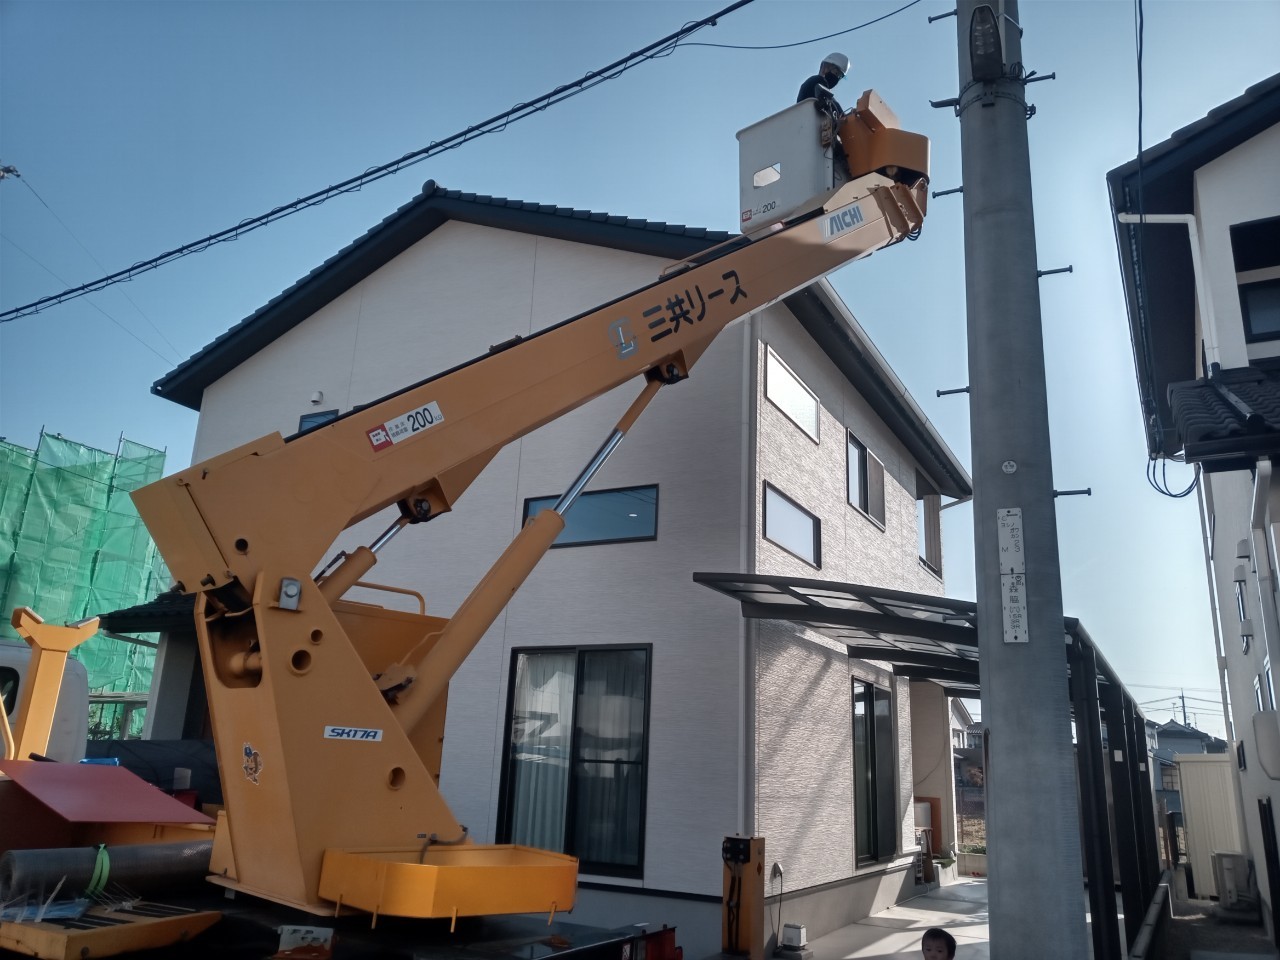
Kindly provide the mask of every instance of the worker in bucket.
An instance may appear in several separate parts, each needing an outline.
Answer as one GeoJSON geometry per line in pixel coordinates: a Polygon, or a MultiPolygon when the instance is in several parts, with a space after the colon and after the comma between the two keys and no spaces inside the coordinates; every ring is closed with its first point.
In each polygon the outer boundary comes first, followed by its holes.
{"type": "Polygon", "coordinates": [[[797,104],[812,99],[821,117],[820,140],[822,146],[833,150],[833,158],[840,169],[848,176],[848,161],[843,145],[839,139],[838,132],[845,115],[843,110],[831,91],[846,74],[849,66],[849,58],[842,53],[834,52],[825,57],[820,66],[819,72],[805,81],[799,90],[797,104]]]}
{"type": "Polygon", "coordinates": [[[820,66],[818,73],[806,80],[801,86],[797,99],[797,103],[810,99],[817,100],[817,107],[825,112],[830,111],[838,118],[843,116],[843,111],[831,91],[847,73],[849,65],[849,58],[843,54],[836,52],[825,57],[820,66]]]}

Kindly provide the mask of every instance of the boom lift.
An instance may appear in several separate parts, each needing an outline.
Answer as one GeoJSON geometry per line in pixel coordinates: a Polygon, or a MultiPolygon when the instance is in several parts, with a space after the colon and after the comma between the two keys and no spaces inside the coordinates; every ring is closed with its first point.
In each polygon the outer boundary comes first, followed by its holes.
{"type": "Polygon", "coordinates": [[[196,625],[225,800],[210,865],[215,883],[320,915],[351,907],[378,916],[435,917],[564,911],[573,906],[577,870],[574,858],[519,846],[474,844],[437,789],[448,681],[564,527],[563,516],[658,392],[685,378],[722,328],[829,273],[920,230],[925,213],[928,166],[927,138],[902,131],[884,103],[869,90],[842,129],[853,178],[833,175],[830,155],[814,139],[801,148],[826,180],[814,183],[771,154],[798,149],[777,132],[808,125],[813,105],[801,103],[743,134],[743,220],[750,232],[667,269],[659,281],[533,335],[498,345],[480,357],[287,440],[275,432],[141,489],[133,497],[181,590],[196,593],[196,625]],[[445,514],[503,446],[631,379],[640,385],[636,400],[554,507],[532,518],[450,619],[405,613],[342,599],[376,562],[376,554],[399,530],[445,514]],[[382,535],[312,575],[343,530],[394,505],[399,513],[382,535]]]}

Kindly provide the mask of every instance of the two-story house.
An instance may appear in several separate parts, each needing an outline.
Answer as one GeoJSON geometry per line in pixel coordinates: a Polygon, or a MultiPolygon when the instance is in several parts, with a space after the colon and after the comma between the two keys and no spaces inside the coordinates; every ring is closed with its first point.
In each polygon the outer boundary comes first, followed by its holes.
{"type": "MultiPolygon", "coordinates": [[[[685,951],[702,956],[720,949],[721,839],[736,833],[766,837],[772,896],[785,892],[787,917],[817,936],[915,892],[915,794],[950,798],[950,713],[942,686],[906,679],[792,623],[743,621],[736,606],[692,582],[694,571],[745,571],[870,584],[939,597],[943,592],[940,499],[969,496],[970,479],[828,283],[821,280],[724,331],[686,381],[662,393],[569,515],[567,529],[451,682],[440,786],[476,840],[530,844],[575,854],[582,865],[576,920],[613,925],[644,919],[678,924],[685,951]],[[911,747],[925,734],[936,740],[938,782],[918,791],[911,747]]],[[[728,234],[450,191],[429,181],[420,195],[156,383],[154,392],[200,412],[194,456],[197,462],[271,431],[292,434],[651,282],[666,265],[724,240],[728,234]]],[[[505,447],[450,514],[398,538],[383,550],[371,579],[425,593],[429,612],[451,613],[528,518],[563,492],[626,407],[633,392],[621,388],[505,447]]],[[[379,515],[349,531],[345,546],[368,542],[388,521],[379,515]]],[[[190,684],[170,678],[158,687],[184,696],[190,684]]],[[[183,708],[158,702],[154,715],[182,717],[183,708]]],[[[385,594],[361,593],[359,599],[386,604],[385,594]]],[[[875,270],[875,257],[851,269],[875,270]]]]}
{"type": "Polygon", "coordinates": [[[1215,603],[1224,702],[1230,700],[1229,735],[1236,739],[1236,761],[1248,848],[1273,936],[1280,925],[1280,855],[1276,839],[1280,784],[1280,743],[1272,665],[1280,655],[1275,524],[1280,521],[1280,476],[1272,463],[1280,453],[1280,177],[1280,74],[1261,82],[1108,174],[1149,457],[1179,459],[1196,466],[1210,591],[1215,603]]]}

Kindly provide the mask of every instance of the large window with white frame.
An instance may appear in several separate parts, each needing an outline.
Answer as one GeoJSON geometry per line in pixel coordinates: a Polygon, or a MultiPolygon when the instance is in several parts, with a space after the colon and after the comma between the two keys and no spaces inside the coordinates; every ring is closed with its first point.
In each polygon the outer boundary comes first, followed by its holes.
{"type": "Polygon", "coordinates": [[[819,518],[766,482],[764,486],[763,521],[764,537],[775,544],[817,568],[821,568],[821,523],[819,518]]]}
{"type": "Polygon", "coordinates": [[[651,647],[599,647],[515,651],[513,659],[507,720],[507,737],[498,829],[500,840],[578,856],[583,873],[640,878],[643,867],[651,647]]]}
{"type": "Polygon", "coordinates": [[[819,441],[819,404],[815,394],[807,386],[779,357],[770,346],[766,349],[765,397],[815,441],[819,441]]]}

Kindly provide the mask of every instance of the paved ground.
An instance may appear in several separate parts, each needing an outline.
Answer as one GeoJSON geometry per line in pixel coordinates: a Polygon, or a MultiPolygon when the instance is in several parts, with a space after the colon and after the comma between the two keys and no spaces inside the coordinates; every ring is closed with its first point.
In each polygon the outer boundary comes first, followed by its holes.
{"type": "Polygon", "coordinates": [[[1267,938],[1261,925],[1240,925],[1219,923],[1213,916],[1213,901],[1187,900],[1175,900],[1173,904],[1173,917],[1166,941],[1165,960],[1276,960],[1277,955],[1267,938]]]}
{"type": "Polygon", "coordinates": [[[814,960],[874,960],[907,956],[920,957],[920,939],[924,930],[934,926],[946,929],[958,940],[957,960],[989,960],[986,880],[965,879],[922,896],[901,903],[852,925],[811,941],[809,945],[814,960]]]}

